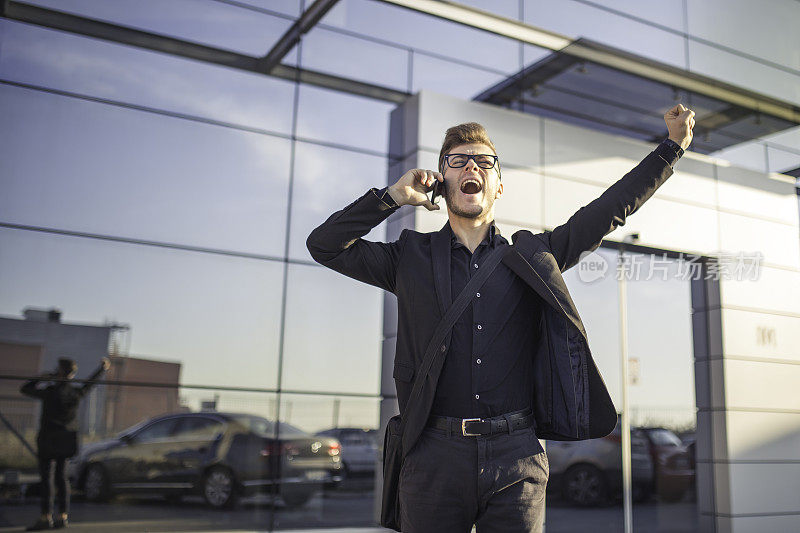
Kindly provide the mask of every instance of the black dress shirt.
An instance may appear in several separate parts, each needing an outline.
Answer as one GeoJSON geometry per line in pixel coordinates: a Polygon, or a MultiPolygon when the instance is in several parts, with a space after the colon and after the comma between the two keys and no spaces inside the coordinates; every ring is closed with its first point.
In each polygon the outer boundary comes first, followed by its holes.
{"type": "MultiPolygon", "coordinates": [[[[538,320],[542,303],[539,297],[513,272],[501,262],[476,295],[453,327],[452,339],[437,386],[431,414],[463,418],[486,418],[529,407],[529,400],[532,396],[531,357],[538,330],[530,326],[538,320]]],[[[478,271],[491,250],[507,242],[492,223],[486,238],[473,253],[459,241],[451,230],[451,290],[454,299],[478,271]]]]}

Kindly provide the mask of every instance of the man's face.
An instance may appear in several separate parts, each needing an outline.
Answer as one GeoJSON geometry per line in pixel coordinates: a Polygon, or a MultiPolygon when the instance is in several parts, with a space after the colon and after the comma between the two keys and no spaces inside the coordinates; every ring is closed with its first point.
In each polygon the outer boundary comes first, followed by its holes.
{"type": "MultiPolygon", "coordinates": [[[[445,162],[444,167],[444,174],[446,193],[445,197],[447,206],[451,214],[466,218],[476,218],[489,215],[493,218],[493,209],[494,201],[502,195],[503,187],[498,174],[498,164],[488,169],[482,168],[477,165],[474,159],[469,159],[466,165],[460,168],[453,168],[445,162]]],[[[494,155],[493,151],[486,144],[472,143],[457,146],[451,149],[447,154],[494,155]]]]}

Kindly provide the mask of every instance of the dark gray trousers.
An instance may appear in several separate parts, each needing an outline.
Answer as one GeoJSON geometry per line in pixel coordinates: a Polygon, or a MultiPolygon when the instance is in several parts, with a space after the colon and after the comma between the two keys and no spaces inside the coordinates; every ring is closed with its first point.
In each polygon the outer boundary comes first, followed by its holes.
{"type": "Polygon", "coordinates": [[[545,492],[549,474],[549,462],[532,426],[509,433],[488,436],[466,437],[435,428],[425,428],[418,441],[404,460],[400,475],[399,490],[402,532],[469,533],[474,523],[477,533],[521,532],[540,533],[543,527],[545,503],[545,492]]]}

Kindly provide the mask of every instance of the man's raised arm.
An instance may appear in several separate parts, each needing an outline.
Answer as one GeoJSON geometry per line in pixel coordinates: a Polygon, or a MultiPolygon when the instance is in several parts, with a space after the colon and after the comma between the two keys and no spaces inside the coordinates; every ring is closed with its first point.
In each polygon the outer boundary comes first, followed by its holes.
{"type": "Polygon", "coordinates": [[[583,252],[595,250],[601,243],[603,238],[618,227],[625,224],[626,218],[637,211],[673,173],[673,167],[693,139],[694,113],[679,103],[663,116],[669,131],[669,139],[662,143],[633,169],[610,187],[599,197],[573,214],[567,222],[557,227],[548,235],[550,248],[562,272],[575,265],[583,252]]]}
{"type": "Polygon", "coordinates": [[[397,241],[390,243],[373,242],[361,238],[403,205],[422,205],[433,211],[439,207],[431,204],[425,193],[436,179],[443,180],[439,173],[417,169],[413,169],[403,175],[397,183],[383,190],[372,189],[351,204],[333,214],[321,225],[312,231],[306,242],[308,250],[315,261],[340,273],[391,292],[395,290],[396,269],[401,254],[404,240],[403,236],[397,241]]]}

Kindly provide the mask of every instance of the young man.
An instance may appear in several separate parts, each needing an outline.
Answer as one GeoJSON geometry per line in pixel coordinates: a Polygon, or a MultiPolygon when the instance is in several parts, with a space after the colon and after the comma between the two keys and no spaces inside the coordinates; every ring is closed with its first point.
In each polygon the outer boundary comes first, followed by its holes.
{"type": "Polygon", "coordinates": [[[78,367],[74,360],[66,358],[59,358],[57,370],[51,373],[46,373],[25,383],[20,390],[22,394],[42,400],[39,432],[37,436],[38,455],[41,483],[41,517],[26,530],[33,531],[68,527],[69,485],[68,474],[65,467],[66,460],[77,453],[77,414],[80,401],[89,391],[94,384],[92,382],[108,369],[110,364],[108,358],[103,358],[100,365],[83,386],[74,386],[68,382],[74,378],[78,367]],[[59,514],[54,520],[53,515],[55,491],[57,487],[59,514]],[[56,381],[43,388],[37,388],[40,381],[56,381]],[[52,478],[55,466],[55,480],[52,478]]]}
{"type": "Polygon", "coordinates": [[[672,168],[692,140],[693,112],[678,104],[664,115],[670,136],[623,178],[553,231],[537,234],[524,230],[513,234],[513,251],[494,225],[494,202],[504,194],[496,150],[483,126],[472,122],[448,129],[440,154],[439,172],[413,168],[387,189],[373,189],[328,219],[308,236],[307,246],[314,260],[343,274],[394,293],[398,302],[398,328],[394,370],[400,412],[406,425],[401,439],[404,456],[399,483],[400,523],[403,532],[468,532],[475,523],[478,532],[541,531],[549,464],[538,439],[575,440],[601,437],[613,431],[617,413],[592,359],[584,329],[561,274],[579,261],[581,252],[597,249],[603,237],[625,222],[673,173],[672,168]],[[368,242],[361,237],[403,205],[423,206],[429,210],[439,209],[425,195],[437,182],[444,191],[449,222],[438,232],[423,234],[405,229],[395,243],[368,242]],[[419,368],[438,321],[490,255],[497,247],[504,247],[505,257],[475,294],[439,349],[442,355],[428,370],[419,368]],[[417,373],[424,379],[416,409],[406,410],[417,373]]]}

